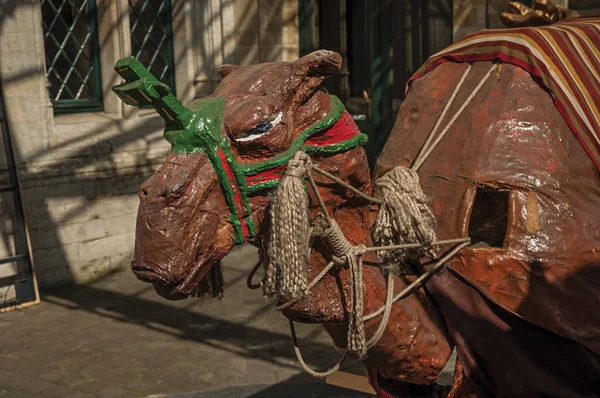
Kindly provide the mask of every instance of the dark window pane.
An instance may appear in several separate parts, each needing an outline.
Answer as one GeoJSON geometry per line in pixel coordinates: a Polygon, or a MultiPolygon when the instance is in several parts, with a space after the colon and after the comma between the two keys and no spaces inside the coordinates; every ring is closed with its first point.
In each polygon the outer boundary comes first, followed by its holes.
{"type": "Polygon", "coordinates": [[[175,88],[172,31],[171,20],[171,0],[129,0],[132,54],[156,77],[161,81],[169,85],[174,92],[175,88]]]}
{"type": "Polygon", "coordinates": [[[102,96],[100,84],[100,76],[97,31],[96,6],[95,0],[41,0],[47,75],[50,84],[49,91],[57,111],[82,110],[101,110],[102,104],[102,96]]]}

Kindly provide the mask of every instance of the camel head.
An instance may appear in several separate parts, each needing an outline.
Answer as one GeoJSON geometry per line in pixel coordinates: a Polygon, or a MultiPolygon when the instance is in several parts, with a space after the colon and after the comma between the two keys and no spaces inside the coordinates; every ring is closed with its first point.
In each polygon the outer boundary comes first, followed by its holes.
{"type": "Polygon", "coordinates": [[[197,100],[187,107],[179,103],[168,87],[157,80],[133,57],[122,59],[114,68],[126,81],[112,90],[126,103],[137,107],[152,106],[165,121],[165,138],[172,146],[164,165],[139,188],[140,201],[136,230],[135,252],[131,270],[142,280],[153,284],[160,295],[172,299],[182,299],[192,294],[209,272],[235,245],[260,239],[269,202],[268,194],[276,187],[288,161],[301,148],[307,153],[328,155],[357,147],[366,141],[339,100],[319,87],[326,77],[340,71],[341,55],[330,51],[317,51],[292,62],[278,62],[247,66],[224,65],[218,70],[223,79],[211,96],[197,100]]]}

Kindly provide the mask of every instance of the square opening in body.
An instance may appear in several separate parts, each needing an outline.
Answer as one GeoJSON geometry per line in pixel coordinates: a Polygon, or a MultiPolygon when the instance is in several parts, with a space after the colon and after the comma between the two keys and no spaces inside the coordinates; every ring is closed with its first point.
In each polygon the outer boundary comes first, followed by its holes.
{"type": "Polygon", "coordinates": [[[503,247],[504,240],[507,232],[508,223],[509,201],[510,191],[490,188],[485,186],[478,186],[476,192],[469,222],[468,233],[473,245],[480,244],[477,246],[487,245],[493,247],[503,247]]]}

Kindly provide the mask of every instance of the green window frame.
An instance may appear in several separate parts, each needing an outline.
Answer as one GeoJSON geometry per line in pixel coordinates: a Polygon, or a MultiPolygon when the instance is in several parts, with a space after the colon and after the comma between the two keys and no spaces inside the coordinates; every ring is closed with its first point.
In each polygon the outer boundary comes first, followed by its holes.
{"type": "Polygon", "coordinates": [[[95,0],[40,0],[46,61],[46,74],[49,84],[49,94],[53,104],[55,114],[103,111],[98,32],[97,9],[95,0]]]}
{"type": "Polygon", "coordinates": [[[170,87],[175,94],[175,77],[173,47],[173,38],[171,4],[171,0],[128,0],[129,5],[130,27],[132,54],[159,80],[170,87]]]}

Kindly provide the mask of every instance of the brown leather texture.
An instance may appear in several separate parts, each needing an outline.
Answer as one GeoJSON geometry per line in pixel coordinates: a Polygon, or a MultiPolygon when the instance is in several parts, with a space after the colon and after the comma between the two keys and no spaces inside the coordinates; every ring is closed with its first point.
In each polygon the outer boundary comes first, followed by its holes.
{"type": "MultiPolygon", "coordinates": [[[[211,268],[234,247],[232,226],[229,221],[229,212],[216,174],[204,152],[192,154],[170,154],[161,168],[140,187],[140,200],[136,230],[136,244],[132,270],[143,280],[153,283],[158,293],[169,299],[182,299],[188,297],[211,268]]],[[[258,162],[280,153],[289,148],[294,137],[326,114],[329,109],[329,98],[324,92],[316,90],[325,77],[339,69],[341,58],[336,52],[318,51],[293,63],[282,62],[240,67],[225,65],[219,72],[225,77],[212,96],[224,97],[227,105],[223,114],[223,135],[229,138],[238,162],[258,162]],[[250,130],[266,120],[272,120],[281,111],[283,120],[267,134],[255,140],[246,142],[237,140],[244,130],[250,130]]],[[[269,199],[263,195],[250,198],[253,220],[261,226],[269,199]]]]}
{"type": "MultiPolygon", "coordinates": [[[[478,396],[548,396],[575,397],[600,395],[600,312],[598,306],[600,298],[600,178],[597,169],[555,107],[550,94],[543,90],[523,69],[505,64],[486,83],[419,171],[423,191],[431,197],[431,206],[437,218],[438,239],[467,236],[478,187],[508,193],[506,234],[500,247],[465,248],[450,264],[451,268],[434,277],[427,286],[444,315],[468,377],[477,388],[478,396]]],[[[439,66],[423,78],[413,82],[393,130],[376,166],[376,178],[397,165],[409,165],[426,139],[467,65],[448,62],[439,66]]],[[[490,67],[491,63],[479,62],[474,65],[446,118],[450,119],[490,67]]]]}

